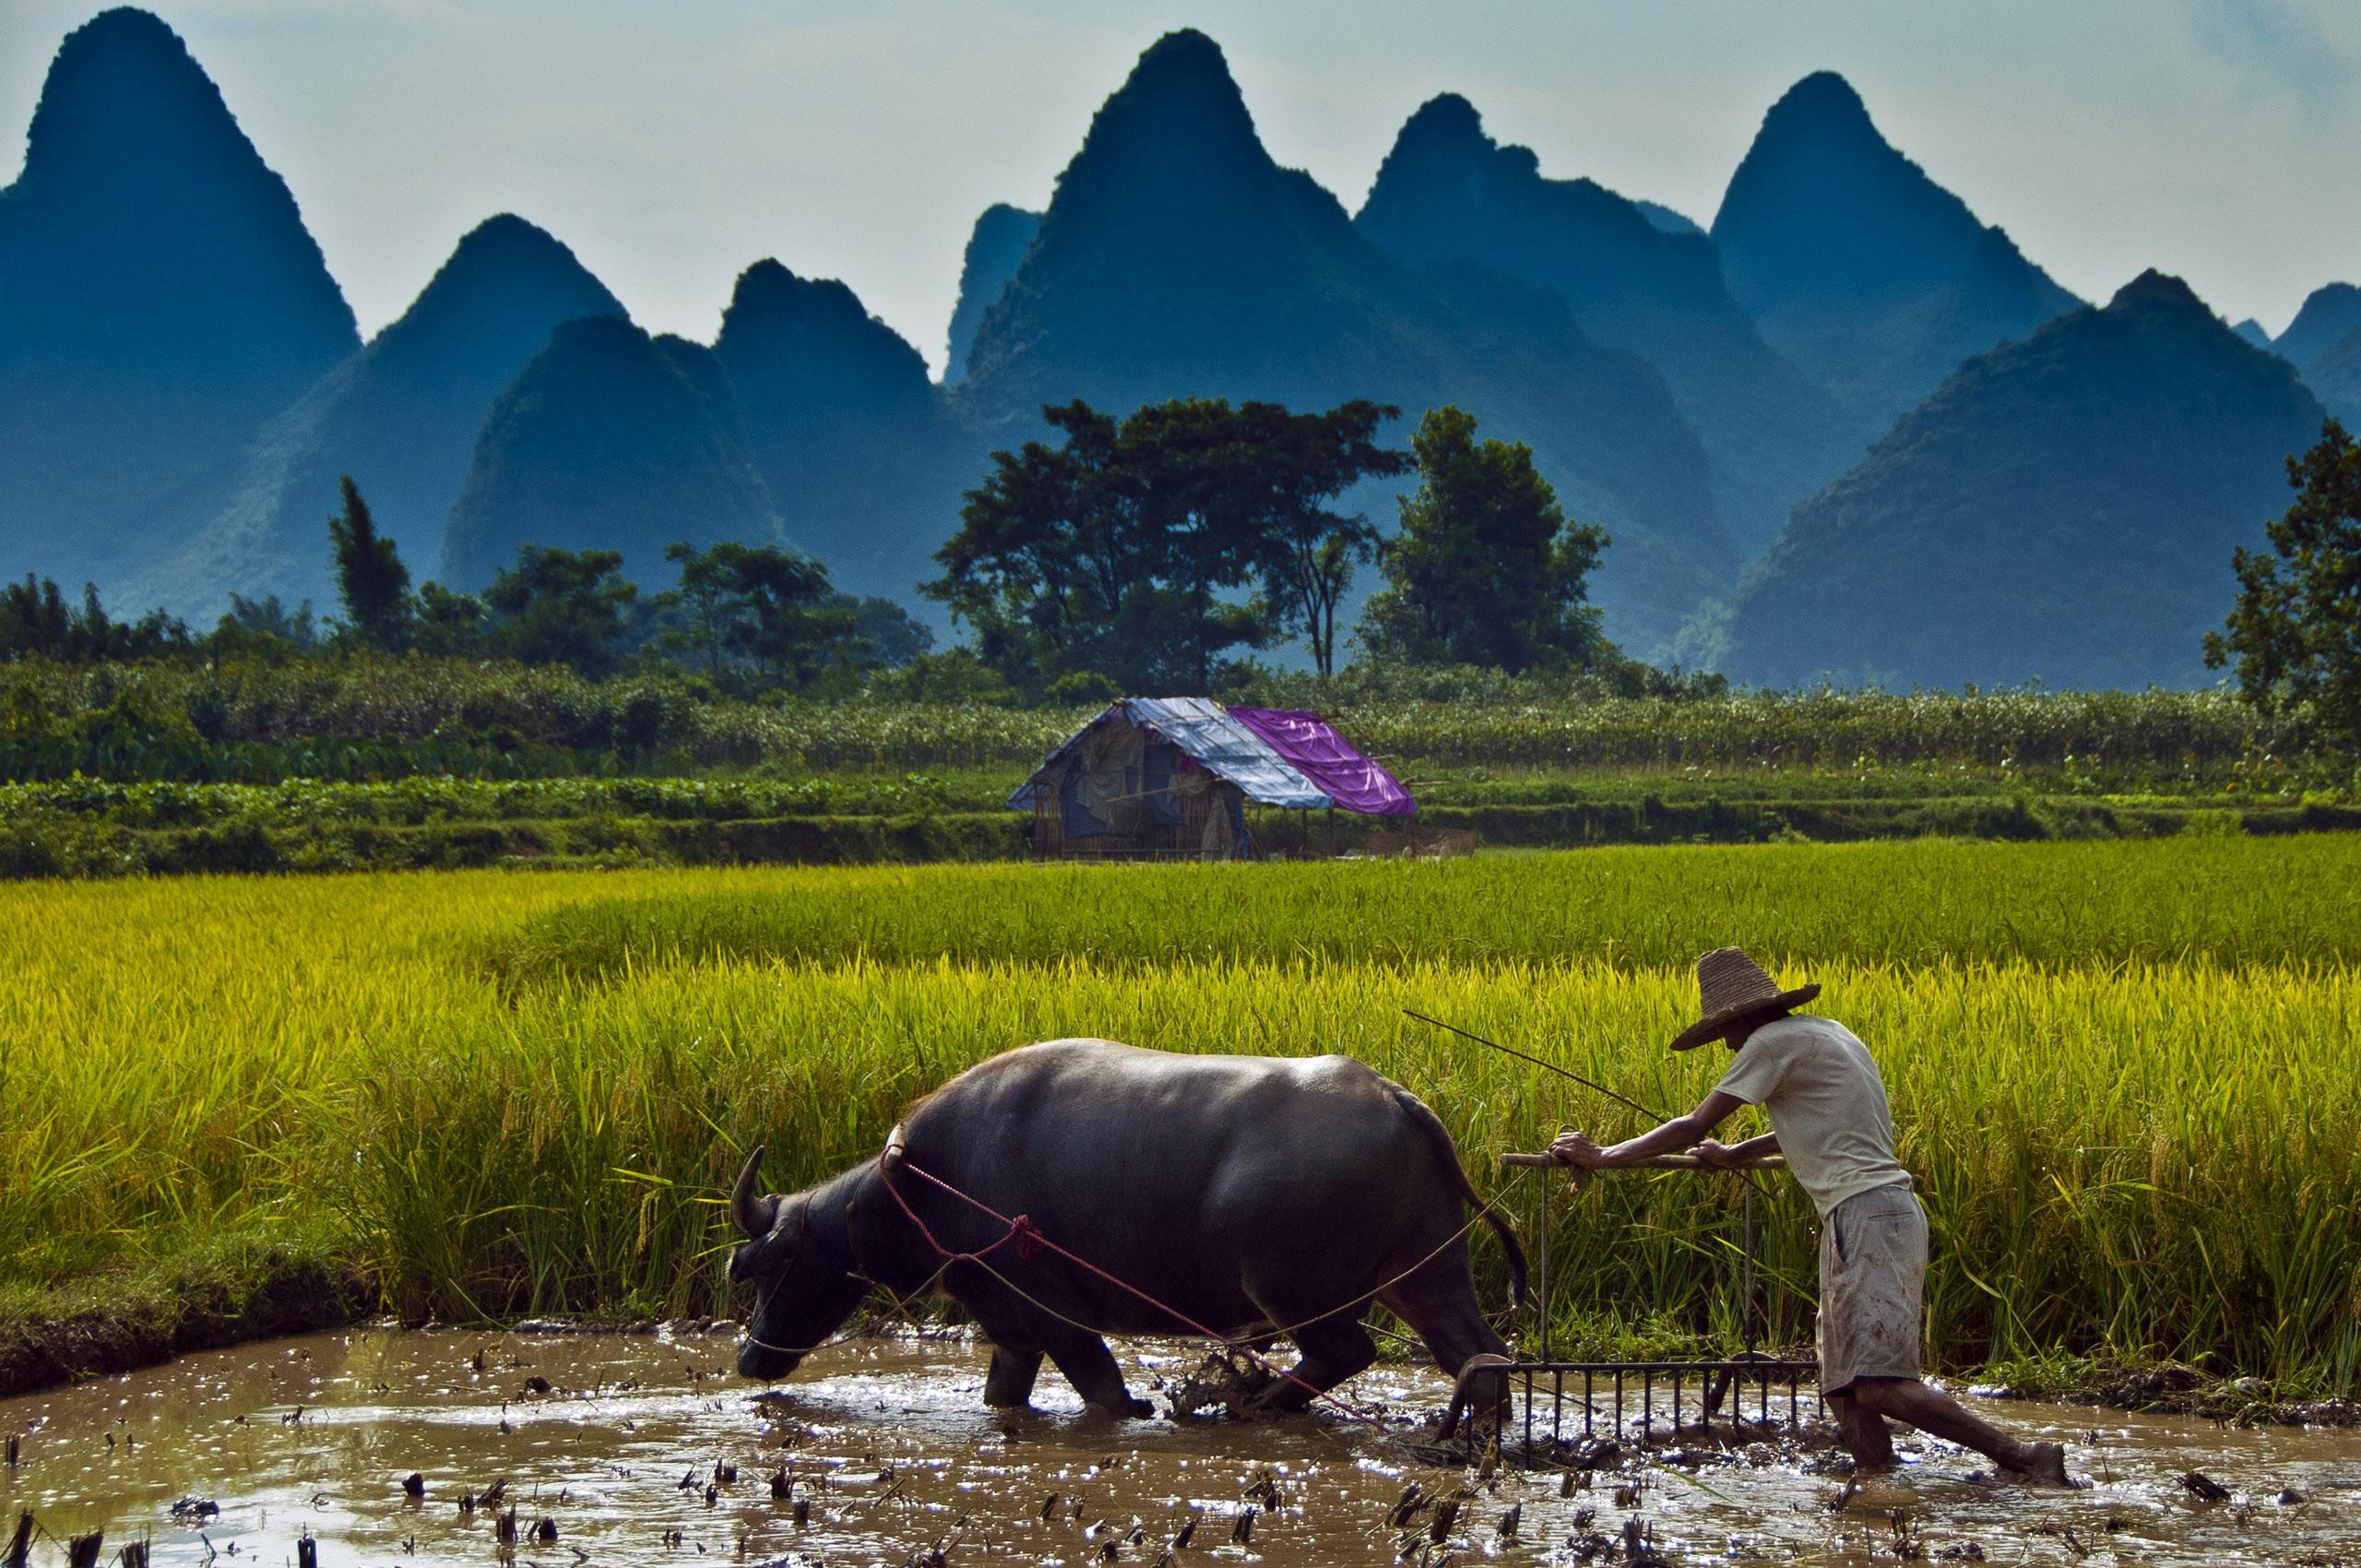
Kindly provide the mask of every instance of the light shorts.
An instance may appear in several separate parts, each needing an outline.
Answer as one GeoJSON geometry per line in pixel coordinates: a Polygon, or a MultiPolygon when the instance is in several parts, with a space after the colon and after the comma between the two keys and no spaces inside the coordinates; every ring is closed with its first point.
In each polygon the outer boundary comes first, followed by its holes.
{"type": "Polygon", "coordinates": [[[1923,1208],[1905,1182],[1859,1193],[1839,1204],[1822,1223],[1820,1243],[1821,1301],[1816,1333],[1822,1396],[1845,1392],[1858,1376],[1917,1379],[1922,1325],[1922,1287],[1928,1253],[1928,1226],[1923,1208]]]}

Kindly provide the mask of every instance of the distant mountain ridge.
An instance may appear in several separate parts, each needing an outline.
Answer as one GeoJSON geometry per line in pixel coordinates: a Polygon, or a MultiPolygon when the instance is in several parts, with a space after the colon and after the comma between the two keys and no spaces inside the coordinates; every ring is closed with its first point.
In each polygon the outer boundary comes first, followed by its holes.
{"type": "Polygon", "coordinates": [[[1492,434],[1529,443],[1573,516],[1606,525],[1617,537],[1596,587],[1614,634],[1645,648],[1671,634],[1685,605],[1734,577],[1738,555],[1709,491],[1703,451],[1660,376],[1638,358],[1592,340],[1555,294],[1457,264],[1412,270],[1358,233],[1335,198],[1301,172],[1280,168],[1266,153],[1217,45],[1199,32],[1179,31],[1159,40],[1097,113],[1014,276],[984,317],[953,408],[995,445],[1038,434],[1038,407],[1077,397],[1116,410],[1172,396],[1256,398],[1316,408],[1359,397],[1401,405],[1410,417],[1442,402],[1459,402],[1492,434]]]}
{"type": "Polygon", "coordinates": [[[108,578],[172,543],[228,490],[251,431],[360,346],[354,319],[283,181],[266,165],[179,36],[149,13],[123,7],[102,13],[65,39],[49,70],[31,122],[22,173],[0,196],[0,549],[13,568],[108,578]]]}
{"type": "Polygon", "coordinates": [[[1467,261],[1555,291],[1584,330],[1602,342],[1636,352],[1664,375],[1706,447],[1719,509],[1749,555],[1775,537],[1793,505],[1857,460],[1873,433],[1769,346],[1727,290],[1713,243],[1701,231],[1667,231],[1634,203],[1588,180],[1545,179],[1530,149],[1494,143],[1467,99],[1445,93],[1422,105],[1401,130],[1355,223],[1358,230],[1406,265],[1467,261]]]}
{"type": "Polygon", "coordinates": [[[777,506],[756,465],[730,385],[712,350],[675,337],[652,337],[620,316],[599,315],[565,322],[500,397],[485,422],[444,540],[439,573],[444,583],[468,592],[481,588],[527,545],[623,552],[625,575],[644,584],[661,584],[672,575],[662,552],[680,540],[703,547],[729,539],[766,544],[785,540],[777,506]]]}
{"type": "Polygon", "coordinates": [[[2316,440],[2323,411],[2284,359],[2246,343],[2176,279],[2151,272],[2125,286],[2105,308],[2085,307],[1964,364],[1926,404],[1902,420],[1859,467],[1797,510],[1785,535],[1750,573],[1726,617],[1719,667],[1750,682],[1787,686],[1828,675],[1903,686],[2044,683],[2083,688],[2202,683],[2200,636],[2219,624],[2236,593],[2231,552],[2261,540],[2263,521],[2287,504],[2282,458],[2316,440]]]}
{"type": "Polygon", "coordinates": [[[135,601],[174,600],[210,616],[225,606],[229,592],[276,592],[290,605],[308,598],[324,606],[333,600],[324,519],[339,505],[338,479],[351,475],[367,499],[378,527],[417,567],[432,570],[469,470],[479,434],[495,401],[564,321],[593,315],[627,316],[623,307],[562,243],[521,218],[503,213],[468,232],[404,315],[265,425],[253,445],[244,476],[219,515],[155,569],[131,578],[135,601]]]}
{"type": "Polygon", "coordinates": [[[1774,104],[1730,182],[1711,230],[1733,292],[1771,343],[1880,431],[1925,398],[1964,360],[2032,330],[2080,303],[2025,258],[2001,230],[1982,224],[1963,202],[1883,139],[1852,86],[1832,72],[1804,77],[1774,104]]]}
{"type": "MultiPolygon", "coordinates": [[[[1160,38],[1097,111],[1044,212],[991,207],[969,235],[942,380],[845,285],[762,260],[742,272],[713,346],[647,334],[558,239],[507,213],[470,230],[402,316],[365,345],[296,204],[175,32],[145,11],[113,9],[66,37],[43,85],[20,175],[0,200],[0,570],[96,580],[117,610],[160,604],[205,623],[236,592],[330,601],[325,519],[350,472],[417,575],[479,588],[525,543],[618,550],[650,591],[672,578],[661,550],[674,540],[790,541],[822,558],[841,588],[910,600],[993,447],[1045,435],[1039,406],[1081,397],[1117,413],[1170,397],[1268,398],[1307,410],[1361,397],[1401,406],[1394,441],[1430,406],[1458,402],[1492,435],[1529,444],[1571,516],[1615,535],[1593,586],[1611,635],[1643,656],[1710,653],[1749,680],[2200,682],[2193,640],[2227,605],[2227,552],[2285,505],[2281,459],[2311,445],[2322,410],[2361,425],[2361,287],[2326,285],[2273,341],[2251,319],[2228,327],[2175,279],[2147,274],[2102,308],[2084,307],[1882,137],[1848,83],[1823,71],[1774,104],[1706,232],[1672,209],[1542,172],[1531,150],[1495,143],[1465,97],[1441,94],[1405,123],[1358,215],[1267,152],[1217,44],[1191,30],[1160,38]]],[[[1390,528],[1395,485],[1370,484],[1346,502],[1390,528]]]]}

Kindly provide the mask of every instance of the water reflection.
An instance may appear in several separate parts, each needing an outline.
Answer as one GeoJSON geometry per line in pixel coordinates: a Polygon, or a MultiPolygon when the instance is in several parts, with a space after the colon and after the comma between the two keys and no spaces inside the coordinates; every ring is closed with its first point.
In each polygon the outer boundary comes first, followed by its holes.
{"type": "MultiPolygon", "coordinates": [[[[0,1433],[24,1432],[22,1465],[0,1475],[0,1537],[29,1508],[45,1532],[33,1562],[62,1562],[65,1538],[103,1528],[108,1561],[126,1540],[152,1538],[155,1563],[290,1562],[303,1535],[319,1538],[321,1565],[499,1562],[501,1515],[515,1509],[516,1560],[535,1567],[694,1559],[900,1564],[941,1549],[948,1563],[1154,1562],[1193,1520],[1186,1550],[1237,1561],[1359,1565],[1393,1560],[1401,1532],[1386,1523],[1408,1483],[1445,1499],[1474,1478],[1425,1463],[1402,1441],[1334,1416],[1272,1422],[1117,1422],[1086,1412],[1054,1376],[1043,1377],[1040,1412],[1012,1419],[980,1408],[984,1353],[965,1341],[863,1340],[830,1348],[769,1396],[734,1375],[728,1336],[524,1336],[390,1331],[317,1336],[190,1357],[170,1366],[0,1404],[0,1433]]],[[[2067,1441],[2089,1491],[2052,1493],[1981,1479],[1973,1455],[1926,1443],[1900,1477],[1869,1482],[1832,1511],[1840,1481],[1772,1444],[1688,1444],[1676,1464],[1633,1459],[1566,1496],[1560,1478],[1500,1473],[1462,1499],[1445,1538],[1501,1562],[1560,1562],[1623,1538],[1628,1520],[1674,1560],[1893,1562],[1898,1550],[2016,1562],[2333,1561],[2361,1553],[2361,1433],[2214,1428],[2212,1424],[2011,1403],[1999,1415],[2067,1441]],[[2181,1481],[2196,1469],[2231,1490],[2229,1502],[2201,1503],[2181,1481]]],[[[1405,1417],[1430,1410],[1447,1392],[1428,1372],[1372,1371],[1351,1385],[1359,1403],[1405,1417]]],[[[1133,1346],[1127,1355],[1136,1386],[1180,1377],[1195,1360],[1180,1347],[1133,1346]]]]}

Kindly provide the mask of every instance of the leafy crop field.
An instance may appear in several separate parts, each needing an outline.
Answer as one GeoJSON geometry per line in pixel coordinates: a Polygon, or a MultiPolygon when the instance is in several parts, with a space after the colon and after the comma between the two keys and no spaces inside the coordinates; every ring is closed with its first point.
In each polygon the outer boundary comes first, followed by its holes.
{"type": "MultiPolygon", "coordinates": [[[[1480,1187],[1502,1189],[1498,1152],[1539,1146],[1563,1123],[1626,1134],[1632,1114],[1404,1017],[1411,1005],[1572,1065],[1662,1110],[1685,1109],[1710,1086],[1718,1063],[1660,1049],[1694,1001],[1688,960],[1718,941],[1746,942],[1785,975],[1824,981],[1824,1003],[1879,1052],[1937,1234],[1929,1343],[1952,1366],[2060,1349],[2195,1358],[2308,1390],[2361,1385],[2361,840],[2323,836],[2050,845],[1929,843],[1593,850],[1430,863],[413,874],[22,885],[6,890],[0,1013],[0,1316],[25,1321],[170,1281],[194,1259],[296,1242],[368,1270],[388,1305],[410,1317],[701,1311],[721,1304],[719,1194],[748,1144],[769,1142],[775,1178],[800,1182],[872,1154],[906,1100],[965,1065],[1016,1042],[1082,1032],[1178,1050],[1353,1053],[1425,1095],[1452,1126],[1480,1187]]],[[[1550,1194],[1564,1333],[1601,1345],[1730,1335],[1727,1253],[1740,1191],[1727,1180],[1628,1175],[1550,1194]]],[[[1778,1336],[1804,1331],[1814,1253],[1804,1205],[1782,1187],[1765,1230],[1778,1336]]],[[[1528,1224],[1543,1190],[1528,1176],[1507,1198],[1528,1224]]],[[[1482,1242],[1478,1265],[1500,1293],[1498,1252],[1482,1242]]]]}

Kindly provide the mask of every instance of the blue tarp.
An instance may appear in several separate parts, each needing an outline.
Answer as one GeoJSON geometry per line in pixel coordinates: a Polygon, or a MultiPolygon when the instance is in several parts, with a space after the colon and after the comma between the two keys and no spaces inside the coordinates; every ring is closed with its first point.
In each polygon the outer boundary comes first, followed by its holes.
{"type": "Polygon", "coordinates": [[[1240,788],[1247,798],[1260,804],[1289,808],[1317,809],[1334,804],[1329,795],[1218,704],[1204,698],[1132,698],[1122,705],[1134,723],[1162,734],[1200,765],[1240,788]]]}
{"type": "Polygon", "coordinates": [[[1008,798],[1009,809],[1031,810],[1040,787],[1092,730],[1116,717],[1164,737],[1201,766],[1239,788],[1247,798],[1263,805],[1317,810],[1338,802],[1217,704],[1204,698],[1127,698],[1113,705],[1057,747],[1030,778],[1008,798]]]}

